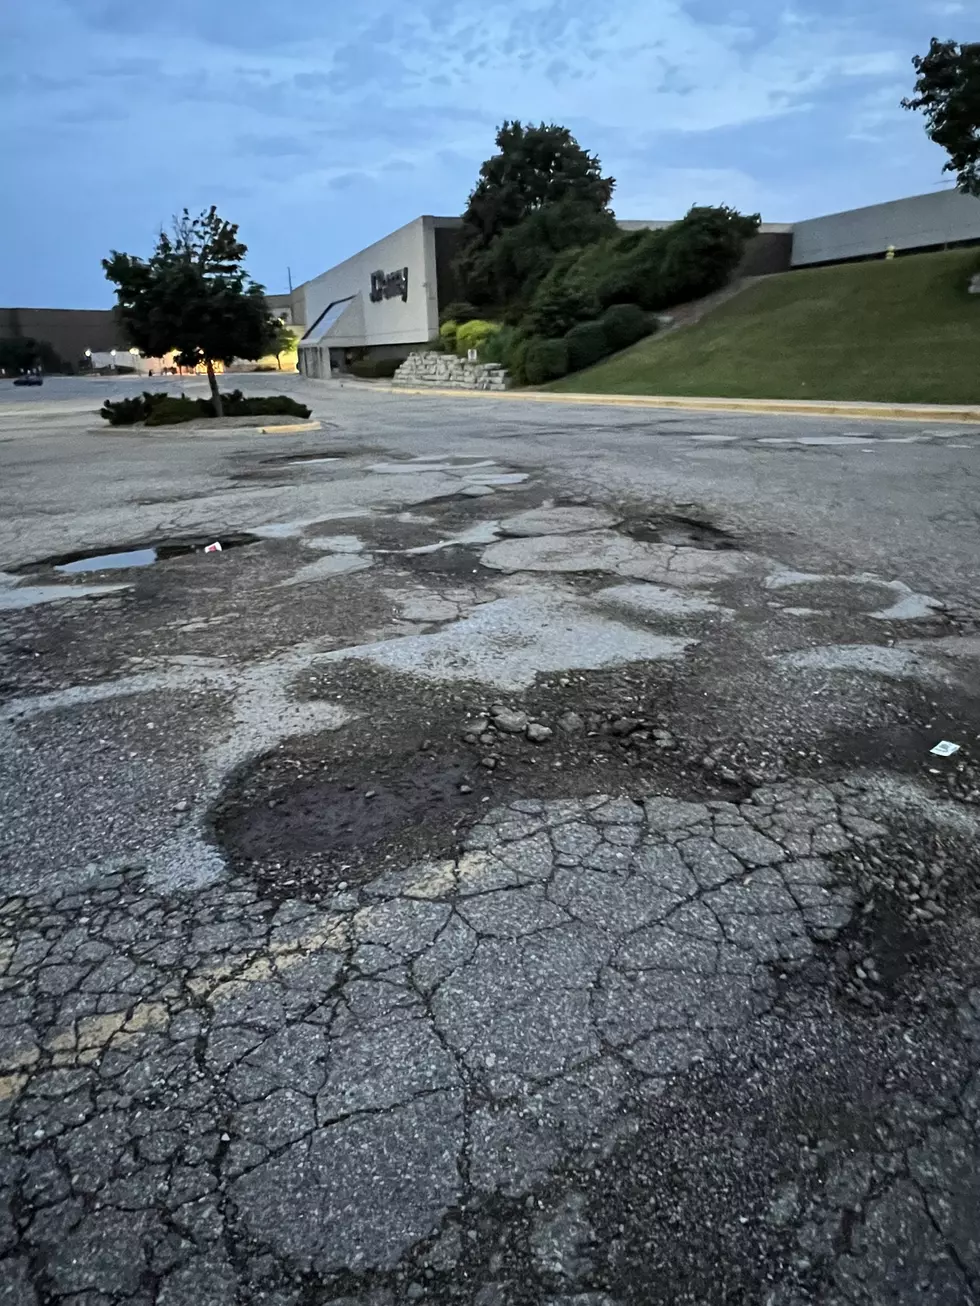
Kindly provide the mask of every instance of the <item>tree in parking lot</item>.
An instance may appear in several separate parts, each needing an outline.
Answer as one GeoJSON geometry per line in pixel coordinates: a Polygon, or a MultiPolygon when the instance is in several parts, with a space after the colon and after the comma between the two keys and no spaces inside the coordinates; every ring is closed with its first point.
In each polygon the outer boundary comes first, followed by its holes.
{"type": "Polygon", "coordinates": [[[933,37],[928,53],[912,60],[918,75],[914,95],[901,101],[904,108],[925,111],[927,135],[945,150],[950,155],[943,171],[957,173],[957,187],[965,193],[980,197],[980,43],[942,42],[933,37]]]}
{"type": "Polygon", "coordinates": [[[277,319],[275,323],[274,335],[271,347],[271,351],[276,357],[278,368],[282,371],[281,354],[294,351],[298,344],[298,336],[287,324],[277,319]]]}
{"type": "Polygon", "coordinates": [[[238,239],[238,226],[221,218],[214,206],[193,218],[186,209],[174,220],[172,232],[161,232],[149,260],[115,251],[102,263],[108,280],[115,284],[121,319],[132,343],[148,356],[161,356],[173,350],[180,367],[205,364],[216,417],[224,415],[214,367],[215,361],[229,364],[237,358],[257,359],[274,350],[279,323],[271,314],[262,286],[252,280],[242,265],[248,247],[238,239]]]}

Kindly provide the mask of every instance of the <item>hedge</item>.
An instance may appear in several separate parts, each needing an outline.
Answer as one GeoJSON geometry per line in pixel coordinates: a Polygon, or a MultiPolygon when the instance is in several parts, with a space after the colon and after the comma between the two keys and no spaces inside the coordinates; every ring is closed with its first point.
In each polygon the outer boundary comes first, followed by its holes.
{"type": "Polygon", "coordinates": [[[613,349],[602,323],[598,321],[581,323],[569,331],[565,337],[568,353],[569,371],[580,371],[597,363],[609,354],[613,349]]]}
{"type": "Polygon", "coordinates": [[[759,215],[745,216],[725,206],[692,208],[682,220],[662,230],[643,229],[619,233],[559,255],[535,291],[522,322],[531,335],[563,336],[575,325],[595,318],[613,304],[631,304],[650,313],[701,297],[728,283],[744,253],[746,241],[758,230],[759,215]]]}
{"type": "MultiPolygon", "coordinates": [[[[144,392],[141,396],[117,401],[106,401],[99,414],[113,426],[121,426],[144,422],[147,427],[183,423],[193,420],[215,418],[214,406],[210,398],[191,399],[184,395],[177,397],[161,392],[144,392]]],[[[240,390],[222,395],[223,415],[229,417],[287,415],[306,419],[311,415],[311,409],[286,395],[246,397],[240,390]]]]}
{"type": "Polygon", "coordinates": [[[539,385],[566,375],[569,369],[569,350],[565,340],[533,338],[529,342],[524,360],[524,373],[527,384],[539,385]]]}
{"type": "Polygon", "coordinates": [[[634,304],[623,303],[610,306],[600,319],[602,329],[609,344],[610,352],[614,352],[628,347],[654,331],[656,327],[655,319],[634,304]]]}
{"type": "Polygon", "coordinates": [[[100,411],[100,415],[113,426],[131,425],[146,420],[155,407],[163,403],[168,397],[166,393],[162,392],[143,392],[142,395],[116,401],[106,401],[100,411]]]}

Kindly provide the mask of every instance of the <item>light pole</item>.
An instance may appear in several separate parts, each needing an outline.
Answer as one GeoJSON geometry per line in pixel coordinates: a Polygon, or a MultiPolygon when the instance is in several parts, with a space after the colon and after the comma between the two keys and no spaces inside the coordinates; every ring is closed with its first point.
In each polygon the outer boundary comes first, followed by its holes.
{"type": "Polygon", "coordinates": [[[85,348],[84,355],[89,363],[90,371],[92,368],[92,352],[91,348],[85,348]]]}
{"type": "Polygon", "coordinates": [[[137,362],[140,356],[140,352],[138,348],[134,347],[130,347],[129,353],[133,360],[133,368],[135,373],[139,374],[139,370],[137,362]]]}
{"type": "Polygon", "coordinates": [[[116,370],[116,359],[117,351],[114,347],[110,352],[111,357],[112,361],[111,367],[113,372],[117,371],[116,370]]]}

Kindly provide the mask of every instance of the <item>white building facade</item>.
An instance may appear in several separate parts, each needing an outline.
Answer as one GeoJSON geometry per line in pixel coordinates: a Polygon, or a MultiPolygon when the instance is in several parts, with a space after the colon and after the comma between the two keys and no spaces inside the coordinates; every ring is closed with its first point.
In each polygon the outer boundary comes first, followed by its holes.
{"type": "Polygon", "coordinates": [[[344,369],[351,350],[366,350],[375,355],[405,356],[413,346],[423,345],[438,334],[440,306],[445,306],[453,290],[451,262],[455,239],[461,224],[459,219],[422,216],[316,278],[301,285],[293,293],[293,316],[307,325],[299,346],[299,370],[310,377],[327,377],[344,369]]]}

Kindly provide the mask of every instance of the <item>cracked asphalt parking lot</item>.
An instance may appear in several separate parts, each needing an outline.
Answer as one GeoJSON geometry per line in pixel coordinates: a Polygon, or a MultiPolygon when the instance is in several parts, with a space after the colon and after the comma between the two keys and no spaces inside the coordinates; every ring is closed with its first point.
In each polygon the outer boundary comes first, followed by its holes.
{"type": "Polygon", "coordinates": [[[100,431],[94,409],[128,382],[51,380],[37,394],[0,393],[0,1288],[2,1306],[457,1306],[647,1306],[651,1303],[865,1306],[980,1303],[980,601],[975,503],[980,429],[405,396],[290,377],[281,384],[313,405],[321,430],[266,436],[240,429],[149,434],[100,431]],[[65,574],[57,559],[164,545],[159,562],[65,574]],[[204,555],[200,541],[226,537],[242,547],[204,555]],[[929,752],[941,738],[960,745],[947,759],[929,752]]]}

